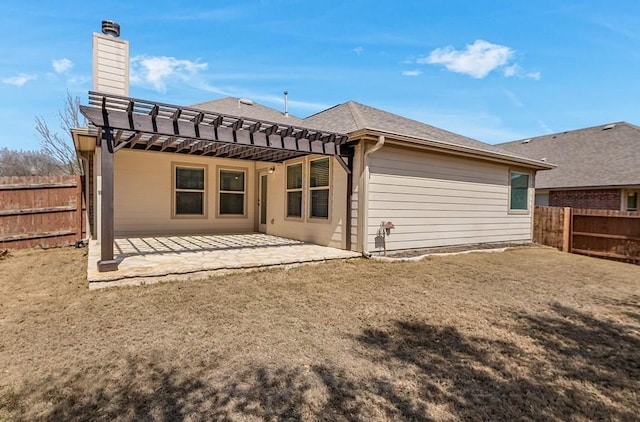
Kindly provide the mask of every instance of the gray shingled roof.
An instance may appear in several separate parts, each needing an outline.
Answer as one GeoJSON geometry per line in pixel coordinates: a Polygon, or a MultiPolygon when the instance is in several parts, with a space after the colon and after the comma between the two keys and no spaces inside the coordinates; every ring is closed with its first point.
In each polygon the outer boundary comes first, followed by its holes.
{"type": "Polygon", "coordinates": [[[474,139],[457,134],[414,120],[352,101],[348,101],[313,115],[304,119],[304,122],[312,126],[326,130],[344,133],[350,133],[360,129],[367,129],[391,133],[438,142],[444,146],[447,144],[471,148],[493,154],[497,154],[518,159],[523,157],[515,153],[474,139]]]}
{"type": "Polygon", "coordinates": [[[277,110],[254,102],[250,105],[244,100],[234,97],[227,97],[202,103],[195,104],[190,107],[234,116],[289,125],[300,126],[304,126],[302,119],[291,115],[285,116],[283,112],[277,110]]]}
{"type": "Polygon", "coordinates": [[[242,117],[338,133],[349,134],[360,129],[365,129],[416,138],[417,144],[420,140],[431,141],[445,148],[449,146],[468,148],[492,156],[499,156],[503,159],[512,160],[527,165],[539,166],[525,157],[480,141],[457,134],[385,111],[351,101],[333,107],[303,119],[293,116],[285,116],[282,112],[255,102],[251,105],[246,104],[238,98],[232,97],[227,97],[194,105],[190,107],[221,113],[238,117],[242,117]]]}
{"type": "Polygon", "coordinates": [[[536,187],[540,189],[610,186],[640,185],[640,127],[624,122],[610,124],[581,129],[499,144],[504,149],[535,159],[545,159],[549,162],[556,164],[557,168],[539,173],[536,177],[536,187]]]}

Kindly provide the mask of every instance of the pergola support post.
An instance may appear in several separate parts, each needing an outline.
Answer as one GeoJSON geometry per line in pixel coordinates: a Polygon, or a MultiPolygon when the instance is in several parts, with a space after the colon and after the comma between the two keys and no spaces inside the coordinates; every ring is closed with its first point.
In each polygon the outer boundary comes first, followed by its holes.
{"type": "Polygon", "coordinates": [[[114,180],[113,151],[113,133],[111,128],[105,127],[102,132],[101,159],[101,222],[100,233],[101,255],[97,265],[99,272],[114,271],[118,269],[118,261],[114,259],[114,180]]]}

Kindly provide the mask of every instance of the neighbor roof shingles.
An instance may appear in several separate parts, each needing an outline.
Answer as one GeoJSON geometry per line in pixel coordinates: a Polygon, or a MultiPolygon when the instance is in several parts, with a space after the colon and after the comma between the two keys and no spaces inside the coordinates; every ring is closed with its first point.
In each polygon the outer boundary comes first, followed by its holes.
{"type": "Polygon", "coordinates": [[[500,144],[499,146],[512,152],[538,160],[545,158],[558,166],[554,169],[538,173],[536,177],[536,189],[612,186],[640,185],[640,127],[624,122],[619,123],[598,126],[542,136],[500,144]]]}

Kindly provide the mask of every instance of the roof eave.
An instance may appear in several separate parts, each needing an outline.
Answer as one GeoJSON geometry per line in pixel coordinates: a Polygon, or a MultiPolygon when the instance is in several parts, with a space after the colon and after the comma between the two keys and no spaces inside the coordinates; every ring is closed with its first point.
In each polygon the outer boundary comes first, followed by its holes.
{"type": "Polygon", "coordinates": [[[74,145],[76,152],[90,152],[94,151],[96,147],[98,134],[97,129],[89,127],[80,127],[78,128],[71,128],[71,133],[74,145]]]}
{"type": "Polygon", "coordinates": [[[537,170],[549,170],[557,167],[556,165],[536,160],[488,151],[476,148],[453,144],[442,141],[415,137],[378,129],[362,128],[348,134],[351,139],[360,138],[366,138],[367,135],[376,137],[381,135],[389,137],[396,141],[404,142],[434,150],[445,151],[452,154],[474,158],[482,158],[490,161],[501,162],[509,164],[516,164],[520,166],[537,170]]]}

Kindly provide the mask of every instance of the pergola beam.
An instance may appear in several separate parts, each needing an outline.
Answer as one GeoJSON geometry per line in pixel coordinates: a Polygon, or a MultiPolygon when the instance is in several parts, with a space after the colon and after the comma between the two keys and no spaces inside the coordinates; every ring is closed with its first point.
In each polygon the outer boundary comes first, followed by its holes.
{"type": "Polygon", "coordinates": [[[179,144],[174,152],[226,156],[231,153],[249,160],[263,159],[259,149],[251,148],[255,146],[284,151],[278,157],[300,156],[304,154],[345,155],[345,150],[339,147],[349,139],[346,135],[265,121],[215,113],[197,109],[147,101],[114,95],[90,92],[90,106],[81,106],[81,111],[95,126],[116,130],[116,143],[119,148],[135,148],[145,134],[150,137],[144,143],[146,149],[168,151],[172,145],[179,144]],[[213,151],[204,143],[197,143],[193,141],[213,141],[217,145],[213,151]],[[125,144],[120,140],[124,133],[129,133],[129,142],[125,144]],[[220,144],[236,145],[242,148],[224,148],[220,144]],[[155,144],[159,139],[166,139],[162,144],[155,144]],[[132,138],[130,132],[134,132],[136,136],[132,138]]]}

